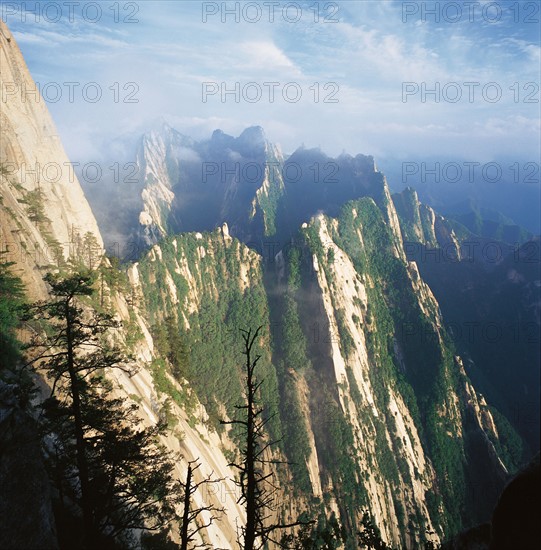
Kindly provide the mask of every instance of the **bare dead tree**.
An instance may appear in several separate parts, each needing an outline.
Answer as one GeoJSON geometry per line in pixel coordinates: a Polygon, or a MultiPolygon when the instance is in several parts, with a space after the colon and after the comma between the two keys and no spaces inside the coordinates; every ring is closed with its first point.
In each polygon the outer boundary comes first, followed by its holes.
{"type": "Polygon", "coordinates": [[[180,550],[185,550],[199,548],[212,548],[212,546],[203,542],[202,544],[196,544],[197,534],[211,526],[217,515],[225,512],[225,508],[208,503],[196,506],[192,497],[197,492],[211,484],[223,482],[223,478],[213,479],[213,473],[198,482],[194,481],[194,475],[201,465],[197,459],[188,462],[188,467],[185,482],[181,482],[184,492],[183,504],[184,506],[180,531],[180,550]],[[208,514],[208,519],[203,518],[204,514],[208,514]]]}
{"type": "Polygon", "coordinates": [[[246,370],[245,404],[236,406],[237,410],[242,412],[242,417],[227,421],[220,421],[225,425],[235,425],[240,426],[246,446],[241,451],[242,460],[240,464],[234,462],[229,465],[240,471],[239,479],[235,481],[241,492],[238,503],[244,505],[246,512],[246,525],[240,528],[239,546],[247,550],[261,549],[270,541],[280,546],[280,542],[274,539],[274,532],[306,523],[299,521],[288,524],[270,522],[276,510],[277,488],[273,482],[275,473],[272,467],[285,462],[267,458],[272,446],[279,441],[270,441],[265,431],[265,427],[272,417],[264,418],[264,407],[259,404],[259,392],[263,381],[256,381],[255,370],[261,356],[253,352],[262,327],[260,327],[254,332],[241,329],[244,346],[243,354],[246,358],[245,366],[246,370]]]}

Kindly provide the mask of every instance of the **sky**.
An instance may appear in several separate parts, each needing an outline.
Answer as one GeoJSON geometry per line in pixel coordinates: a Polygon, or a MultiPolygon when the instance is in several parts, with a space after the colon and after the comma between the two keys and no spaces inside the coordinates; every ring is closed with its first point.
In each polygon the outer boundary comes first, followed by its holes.
{"type": "Polygon", "coordinates": [[[279,144],[285,153],[291,153],[299,146],[320,147],[329,154],[373,154],[376,160],[444,157],[485,162],[502,157],[539,162],[540,140],[540,2],[401,2],[392,0],[316,2],[203,2],[199,1],[75,2],[1,1],[1,15],[15,36],[35,80],[39,83],[71,161],[87,162],[95,158],[129,156],[134,140],[164,119],[182,133],[198,139],[207,139],[216,128],[236,136],[249,125],[262,125],[269,140],[279,144]]]}

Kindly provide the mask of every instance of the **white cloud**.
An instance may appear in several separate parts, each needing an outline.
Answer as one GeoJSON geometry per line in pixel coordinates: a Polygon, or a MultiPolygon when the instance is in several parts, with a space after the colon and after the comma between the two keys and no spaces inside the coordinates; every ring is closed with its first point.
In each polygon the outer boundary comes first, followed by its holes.
{"type": "Polygon", "coordinates": [[[369,29],[354,26],[348,23],[341,23],[338,29],[347,41],[344,48],[345,59],[350,61],[353,67],[360,69],[368,73],[374,72],[378,77],[388,81],[411,81],[434,80],[445,78],[448,74],[443,66],[443,62],[437,52],[422,45],[419,40],[414,37],[402,37],[396,34],[384,33],[375,28],[369,29]]]}
{"type": "Polygon", "coordinates": [[[200,163],[201,159],[197,153],[192,149],[184,147],[179,147],[174,153],[177,159],[184,162],[189,162],[191,163],[196,162],[200,163]]]}
{"type": "Polygon", "coordinates": [[[13,35],[19,44],[47,44],[48,42],[44,37],[39,35],[33,34],[27,32],[13,31],[13,35]]]}
{"type": "Polygon", "coordinates": [[[528,42],[524,40],[513,38],[505,38],[502,42],[507,45],[515,46],[520,52],[524,53],[528,57],[531,62],[537,63],[537,68],[541,62],[541,46],[528,42]]]}
{"type": "Polygon", "coordinates": [[[243,60],[246,64],[246,68],[257,68],[264,67],[269,70],[292,69],[296,70],[294,63],[289,59],[285,53],[281,50],[271,41],[252,41],[240,43],[240,51],[243,55],[243,60]]]}
{"type": "Polygon", "coordinates": [[[144,132],[153,119],[162,115],[179,131],[196,139],[207,139],[216,127],[236,136],[247,126],[258,124],[264,127],[270,140],[281,142],[288,153],[302,143],[321,147],[333,155],[345,149],[354,154],[358,152],[390,155],[451,150],[507,152],[511,135],[514,147],[529,152],[540,137],[535,126],[539,104],[513,103],[513,95],[509,88],[513,83],[538,81],[540,48],[530,26],[458,25],[402,23],[400,2],[340,2],[339,24],[314,23],[312,9],[304,10],[303,20],[293,25],[283,22],[278,14],[274,24],[221,23],[219,16],[203,25],[200,4],[192,2],[163,3],[141,2],[138,25],[113,25],[108,19],[92,26],[79,19],[73,24],[14,24],[14,37],[20,42],[29,67],[38,81],[98,81],[104,89],[104,100],[95,106],[85,103],[50,105],[66,146],[74,158],[105,144],[119,134],[144,132]],[[428,88],[435,82],[500,82],[505,96],[499,103],[421,103],[419,95],[402,104],[402,82],[426,82],[428,88]],[[280,87],[276,91],[276,102],[268,102],[266,88],[261,101],[253,105],[230,97],[225,103],[218,93],[203,104],[201,82],[224,82],[229,90],[236,83],[259,82],[299,82],[303,92],[302,100],[294,105],[283,101],[280,87]],[[112,82],[136,82],[139,88],[137,105],[112,103],[109,87],[112,82]],[[337,104],[323,103],[326,82],[336,82],[340,87],[337,104]],[[310,86],[319,82],[321,98],[316,104],[310,86]]]}

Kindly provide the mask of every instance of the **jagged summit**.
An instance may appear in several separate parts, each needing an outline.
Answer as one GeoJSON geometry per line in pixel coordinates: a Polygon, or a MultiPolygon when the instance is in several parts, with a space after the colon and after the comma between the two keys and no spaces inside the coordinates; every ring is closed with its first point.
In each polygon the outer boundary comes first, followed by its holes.
{"type": "Polygon", "coordinates": [[[233,136],[227,134],[221,130],[217,128],[212,134],[211,138],[207,142],[209,146],[214,148],[221,149],[219,148],[230,147],[234,143],[235,139],[233,136]]]}
{"type": "MultiPolygon", "coordinates": [[[[126,239],[135,239],[145,246],[152,245],[168,234],[184,231],[200,231],[209,230],[227,220],[232,234],[245,240],[264,232],[265,218],[264,207],[259,204],[275,185],[280,186],[281,173],[275,172],[283,162],[281,153],[277,147],[268,141],[262,128],[258,126],[247,128],[236,138],[216,128],[209,139],[197,141],[181,133],[168,124],[160,121],[141,138],[136,158],[138,169],[137,182],[118,187],[118,200],[122,205],[125,216],[116,218],[121,226],[114,234],[123,233],[126,239]]],[[[112,200],[110,207],[115,207],[112,200]]]]}
{"type": "Polygon", "coordinates": [[[239,137],[239,139],[246,139],[252,141],[250,142],[265,141],[267,138],[264,130],[260,125],[255,125],[247,128],[243,131],[239,137]]]}
{"type": "Polygon", "coordinates": [[[308,148],[303,145],[299,147],[288,157],[288,161],[292,162],[299,158],[308,161],[325,162],[331,159],[323,150],[319,147],[308,148]]]}
{"type": "Polygon", "coordinates": [[[214,148],[229,148],[233,151],[236,151],[246,156],[255,155],[264,151],[267,141],[265,133],[261,126],[247,127],[237,138],[228,134],[219,129],[214,130],[208,144],[214,148]]]}
{"type": "Polygon", "coordinates": [[[267,140],[264,130],[261,126],[251,126],[253,127],[246,128],[236,140],[236,146],[241,150],[245,152],[254,151],[265,147],[267,140]]]}
{"type": "Polygon", "coordinates": [[[162,119],[146,131],[141,137],[141,141],[151,143],[160,139],[166,143],[181,145],[187,147],[192,147],[197,143],[194,139],[180,132],[170,125],[169,123],[162,119]]]}
{"type": "Polygon", "coordinates": [[[144,143],[151,143],[161,139],[164,143],[173,143],[194,149],[209,148],[216,150],[222,150],[226,148],[246,154],[256,154],[262,150],[269,143],[265,133],[261,126],[254,126],[246,128],[238,137],[230,135],[219,129],[214,130],[209,139],[197,141],[191,137],[180,132],[165,120],[161,118],[151,125],[147,130],[140,138],[144,143]]]}
{"type": "Polygon", "coordinates": [[[320,210],[332,215],[337,215],[341,206],[350,200],[370,194],[377,201],[385,194],[386,183],[376,171],[373,157],[359,154],[354,157],[345,154],[333,159],[319,148],[307,148],[303,145],[286,159],[278,147],[268,140],[263,128],[257,125],[246,128],[237,138],[217,128],[207,140],[195,141],[162,121],[143,136],[137,155],[140,176],[137,184],[123,187],[130,196],[120,197],[124,206],[131,205],[132,210],[121,220],[125,227],[118,229],[129,238],[134,238],[146,246],[157,242],[166,235],[186,231],[201,231],[210,230],[225,221],[229,224],[231,234],[246,242],[255,241],[273,235],[280,240],[289,241],[298,229],[300,223],[320,210]]]}

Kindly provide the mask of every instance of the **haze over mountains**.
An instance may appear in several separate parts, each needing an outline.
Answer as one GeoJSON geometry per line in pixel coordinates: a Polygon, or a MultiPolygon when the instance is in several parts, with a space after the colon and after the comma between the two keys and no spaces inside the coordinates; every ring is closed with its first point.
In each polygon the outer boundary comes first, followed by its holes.
{"type": "MultiPolygon", "coordinates": [[[[314,300],[314,265],[309,269],[314,244],[304,236],[303,227],[319,226],[321,244],[327,255],[336,242],[333,232],[320,226],[335,218],[342,219],[348,209],[356,213],[355,202],[364,196],[378,206],[382,222],[391,230],[388,248],[377,246],[371,254],[415,260],[422,277],[429,281],[450,336],[466,358],[465,371],[476,380],[484,395],[501,409],[532,451],[540,445],[535,411],[539,409],[539,396],[531,389],[539,386],[538,364],[540,360],[536,332],[539,322],[539,240],[504,216],[476,206],[473,201],[464,205],[461,213],[447,219],[421,203],[412,188],[392,196],[383,174],[377,171],[373,157],[363,155],[330,157],[320,150],[301,147],[287,158],[269,141],[260,127],[247,128],[237,139],[217,129],[208,141],[196,142],[165,124],[142,138],[137,152],[138,182],[132,185],[118,184],[111,199],[111,188],[96,208],[103,215],[102,203],[124,212],[121,225],[114,225],[114,233],[129,241],[134,260],[145,248],[158,243],[159,257],[150,252],[154,262],[165,256],[160,241],[175,233],[212,231],[227,223],[223,236],[239,238],[262,257],[272,325],[281,326],[294,303],[305,340],[303,355],[317,367],[326,355],[314,338],[314,324],[332,332],[333,324],[354,335],[358,328],[344,327],[344,313],[339,312],[351,298],[334,296],[332,320],[319,317],[309,304],[314,300]],[[293,301],[284,286],[292,250],[307,279],[294,293],[293,301]],[[285,293],[289,298],[274,298],[285,293]]],[[[425,351],[428,341],[418,322],[395,321],[394,338],[399,338],[391,355],[403,365],[403,346],[414,344],[425,351]]],[[[276,356],[280,358],[282,327],[272,337],[277,340],[276,356]]],[[[179,298],[163,298],[162,306],[167,312],[179,298]]],[[[104,223],[116,222],[121,218],[109,215],[104,223]]],[[[196,262],[187,271],[192,274],[200,269],[196,262]]],[[[351,312],[353,318],[363,319],[358,313],[351,312]]],[[[328,269],[339,269],[332,261],[328,269]]],[[[178,251],[179,240],[172,240],[178,251]]],[[[480,480],[485,475],[476,470],[480,480]]]]}
{"type": "MultiPolygon", "coordinates": [[[[46,107],[13,99],[2,113],[1,236],[32,297],[46,300],[48,291],[40,276],[74,258],[93,265],[93,243],[121,256],[126,282],[124,289],[102,281],[102,306],[123,321],[116,337],[126,344],[139,371],[134,377],[107,372],[119,396],[137,406],[144,427],[165,418],[169,428],[161,443],[180,455],[175,475],[185,477],[189,460],[200,459],[202,476],[212,473],[225,480],[219,493],[198,492],[198,500],[220,502],[226,509],[221,519],[201,531],[200,539],[215,547],[236,548],[237,527],[247,520],[235,494],[233,461],[241,451],[237,436],[219,421],[233,416],[244,395],[239,328],[264,327],[258,346],[262,401],[268,420],[268,439],[279,441],[271,456],[282,463],[276,472],[278,517],[290,522],[305,510],[315,517],[336,515],[346,534],[345,549],[357,548],[357,534],[365,511],[369,511],[384,540],[395,547],[416,548],[429,541],[436,544],[469,527],[488,521],[506,480],[539,449],[539,343],[540,311],[539,238],[517,229],[501,217],[496,228],[477,205],[453,219],[422,203],[412,187],[394,194],[371,156],[345,154],[332,159],[319,149],[299,148],[286,158],[259,127],[249,127],[236,138],[217,129],[208,140],[194,141],[166,124],[142,137],[134,155],[135,173],[114,185],[87,187],[85,197],[77,180],[53,182],[38,178],[21,178],[25,164],[67,161],[46,107]],[[42,215],[37,217],[31,202],[39,199],[42,215]]],[[[52,488],[40,494],[32,509],[48,527],[49,547],[55,547],[54,513],[59,497],[38,453],[25,474],[52,488]]],[[[2,24],[2,82],[33,82],[10,31],[2,24]]],[[[1,433],[10,444],[10,464],[17,464],[18,424],[1,433]]],[[[20,406],[11,398],[1,398],[6,419],[20,406]]],[[[22,497],[12,489],[9,503],[22,497]]]]}
{"type": "MultiPolygon", "coordinates": [[[[282,216],[280,225],[288,224],[285,204],[286,200],[281,198],[286,185],[288,200],[299,206],[294,213],[293,227],[276,233],[285,239],[294,227],[321,209],[336,214],[341,204],[366,192],[359,180],[363,173],[373,171],[374,161],[372,157],[343,154],[333,159],[318,149],[305,149],[303,145],[290,155],[284,155],[279,147],[268,141],[261,126],[248,128],[237,139],[217,129],[208,140],[196,141],[182,134],[163,121],[137,140],[133,137],[123,142],[138,142],[131,155],[124,153],[122,163],[115,162],[115,171],[105,169],[114,160],[102,160],[103,179],[88,182],[83,173],[82,182],[111,243],[117,242],[117,248],[129,238],[151,243],[167,232],[165,224],[170,232],[206,230],[215,227],[227,219],[233,234],[246,242],[261,235],[272,236],[275,228],[266,227],[256,212],[261,187],[268,187],[280,212],[273,212],[272,216],[282,216]],[[300,193],[301,201],[294,200],[295,193],[300,193]],[[113,207],[117,214],[107,211],[113,207]]],[[[406,187],[414,187],[422,201],[478,236],[508,243],[523,243],[539,233],[541,223],[537,205],[541,196],[537,180],[515,182],[506,163],[491,162],[503,171],[497,182],[487,182],[484,165],[468,175],[466,162],[460,181],[447,182],[442,176],[448,164],[435,160],[418,162],[384,163],[390,169],[389,189],[399,193],[406,187]]],[[[520,177],[525,178],[523,164],[520,177]]]]}
{"type": "MultiPolygon", "coordinates": [[[[227,222],[229,233],[260,253],[266,263],[273,264],[279,251],[293,242],[301,225],[320,213],[336,218],[348,201],[368,195],[381,204],[393,204],[384,211],[389,223],[399,224],[408,258],[416,260],[422,275],[427,277],[439,301],[449,307],[449,323],[459,323],[457,339],[470,339],[470,348],[489,345],[482,355],[485,368],[506,370],[505,366],[495,367],[493,362],[508,361],[507,352],[495,351],[498,345],[517,353],[523,347],[533,354],[524,364],[534,365],[540,356],[535,350],[535,327],[539,320],[534,298],[538,275],[539,239],[498,212],[478,207],[473,198],[450,209],[457,213],[446,219],[420,203],[417,192],[409,189],[391,196],[384,175],[377,171],[374,159],[366,155],[330,157],[320,150],[301,147],[285,159],[278,147],[268,141],[261,127],[247,128],[237,139],[216,129],[209,140],[198,143],[165,124],[141,138],[137,154],[137,182],[119,184],[106,189],[94,209],[114,234],[130,242],[128,251],[134,260],[138,253],[167,235],[185,231],[210,231],[227,222]],[[489,306],[479,303],[498,300],[502,313],[488,313],[489,323],[497,319],[505,333],[503,342],[488,342],[481,324],[489,306]],[[515,310],[517,324],[505,323],[505,313],[514,299],[521,313],[515,310]],[[440,253],[431,255],[425,248],[439,247],[440,253]],[[467,330],[469,321],[476,326],[475,331],[467,330]]],[[[536,387],[537,371],[527,367],[528,384],[522,376],[502,383],[500,392],[515,386],[536,387]]],[[[535,411],[539,402],[534,391],[527,398],[518,391],[509,403],[526,398],[528,410],[535,411]]],[[[521,428],[530,433],[532,447],[537,447],[536,425],[521,428]]],[[[536,194],[536,188],[529,185],[524,192],[536,194]]],[[[500,377],[489,383],[498,386],[500,377]]],[[[91,200],[97,200],[93,192],[89,194],[91,200]]],[[[533,212],[536,203],[529,203],[533,212]]]]}
{"type": "MultiPolygon", "coordinates": [[[[541,231],[541,218],[538,207],[541,197],[539,166],[539,160],[534,157],[509,157],[497,156],[483,162],[466,157],[460,158],[442,155],[435,157],[421,156],[400,161],[393,159],[384,159],[379,162],[387,176],[393,191],[400,191],[406,186],[414,186],[421,200],[443,214],[468,220],[473,224],[470,228],[475,233],[479,223],[476,219],[480,214],[485,223],[494,227],[515,226],[513,236],[519,238],[521,228],[538,235],[541,231]]],[[[493,237],[498,238],[496,233],[493,237]]]]}

